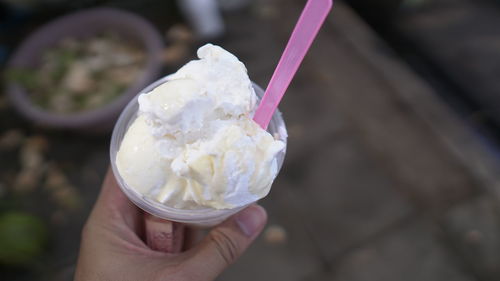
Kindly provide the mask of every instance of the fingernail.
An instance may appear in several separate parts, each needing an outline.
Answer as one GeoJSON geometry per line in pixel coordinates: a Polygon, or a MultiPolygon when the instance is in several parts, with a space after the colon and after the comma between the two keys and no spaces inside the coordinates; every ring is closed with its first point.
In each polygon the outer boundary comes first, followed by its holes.
{"type": "Polygon", "coordinates": [[[261,207],[257,205],[252,205],[242,211],[236,215],[235,220],[237,224],[243,233],[248,237],[252,237],[259,232],[262,228],[266,221],[267,217],[265,210],[261,207]]]}

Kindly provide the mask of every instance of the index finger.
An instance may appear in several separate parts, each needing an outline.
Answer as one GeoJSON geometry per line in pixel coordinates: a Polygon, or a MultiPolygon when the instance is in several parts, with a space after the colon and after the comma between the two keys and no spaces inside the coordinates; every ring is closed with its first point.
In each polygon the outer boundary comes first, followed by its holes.
{"type": "Polygon", "coordinates": [[[103,182],[99,196],[93,210],[92,215],[97,219],[105,223],[125,222],[129,227],[135,228],[137,225],[139,217],[141,213],[139,209],[130,201],[120,188],[111,169],[108,169],[108,171],[103,182]]]}

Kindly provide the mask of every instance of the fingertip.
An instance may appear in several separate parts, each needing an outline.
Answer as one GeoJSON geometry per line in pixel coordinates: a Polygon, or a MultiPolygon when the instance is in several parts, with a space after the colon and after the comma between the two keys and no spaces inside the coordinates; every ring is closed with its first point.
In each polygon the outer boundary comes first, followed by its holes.
{"type": "Polygon", "coordinates": [[[154,215],[146,214],[144,215],[146,238],[146,243],[152,250],[157,251],[168,253],[179,253],[183,247],[184,233],[184,225],[179,223],[158,218],[153,216],[154,215]]]}
{"type": "Polygon", "coordinates": [[[267,212],[263,207],[256,204],[253,204],[235,215],[234,219],[236,223],[242,232],[248,237],[253,237],[260,233],[267,221],[267,212]]]}
{"type": "Polygon", "coordinates": [[[221,224],[214,227],[201,243],[191,250],[192,255],[189,262],[189,266],[194,270],[202,270],[210,281],[221,273],[226,268],[241,256],[262,230],[267,220],[267,214],[264,208],[255,204],[244,209],[221,224]]]}
{"type": "Polygon", "coordinates": [[[135,206],[121,190],[111,169],[108,170],[102,184],[101,190],[93,209],[93,215],[104,221],[124,221],[129,225],[133,225],[135,228],[138,223],[140,213],[139,209],[135,206]]]}
{"type": "Polygon", "coordinates": [[[103,181],[101,193],[104,200],[109,203],[108,201],[119,201],[121,205],[122,204],[124,203],[129,204],[130,202],[126,195],[125,195],[121,189],[111,168],[109,168],[107,172],[103,181]]]}

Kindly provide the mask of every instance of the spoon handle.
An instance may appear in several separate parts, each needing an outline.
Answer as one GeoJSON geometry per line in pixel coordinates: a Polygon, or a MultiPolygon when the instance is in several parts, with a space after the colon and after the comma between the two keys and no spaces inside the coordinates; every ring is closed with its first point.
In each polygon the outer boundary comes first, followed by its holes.
{"type": "Polygon", "coordinates": [[[271,119],[273,114],[277,107],[296,72],[328,14],[332,6],[332,0],[308,0],[295,27],[284,51],[269,83],[261,102],[258,107],[253,118],[255,122],[259,124],[262,128],[266,129],[271,119]]]}

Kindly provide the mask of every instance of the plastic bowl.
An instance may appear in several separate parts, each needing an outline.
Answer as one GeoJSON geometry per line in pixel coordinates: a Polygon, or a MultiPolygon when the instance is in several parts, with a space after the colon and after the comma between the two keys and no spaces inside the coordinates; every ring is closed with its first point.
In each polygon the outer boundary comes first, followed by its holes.
{"type": "MultiPolygon", "coordinates": [[[[167,206],[138,192],[127,184],[120,175],[115,163],[117,153],[119,149],[124,136],[130,126],[136,118],[139,107],[136,96],[127,106],[123,111],[118,120],[113,131],[110,149],[111,166],[114,174],[119,186],[132,202],[145,211],[157,217],[172,221],[174,221],[200,227],[208,227],[218,224],[247,206],[243,206],[231,209],[219,209],[207,208],[191,210],[187,209],[179,209],[167,206]]],[[[274,136],[286,143],[287,139],[287,133],[285,124],[281,114],[277,109],[267,129],[274,136]]],[[[168,76],[153,83],[144,89],[141,93],[147,93],[168,80],[168,76]]],[[[281,169],[286,152],[285,148],[278,156],[278,161],[279,169],[281,169]]],[[[254,83],[253,86],[258,97],[261,98],[264,92],[259,86],[254,83]]]]}
{"type": "Polygon", "coordinates": [[[146,55],[146,60],[144,70],[140,76],[118,97],[113,101],[96,109],[70,114],[58,114],[43,109],[33,104],[29,96],[29,92],[20,85],[12,82],[7,85],[7,93],[15,109],[26,118],[36,123],[47,127],[68,129],[105,130],[111,129],[121,111],[136,94],[160,75],[162,65],[161,60],[162,51],[164,47],[162,37],[152,25],[144,19],[130,12],[109,8],[93,8],[61,17],[45,25],[27,38],[16,51],[8,64],[7,69],[26,68],[35,68],[40,62],[41,56],[45,50],[57,44],[61,39],[69,37],[82,38],[90,37],[101,32],[112,31],[144,48],[146,55]]]}

